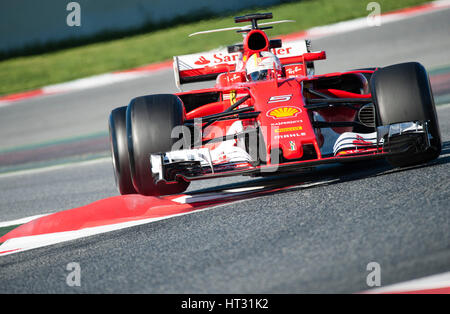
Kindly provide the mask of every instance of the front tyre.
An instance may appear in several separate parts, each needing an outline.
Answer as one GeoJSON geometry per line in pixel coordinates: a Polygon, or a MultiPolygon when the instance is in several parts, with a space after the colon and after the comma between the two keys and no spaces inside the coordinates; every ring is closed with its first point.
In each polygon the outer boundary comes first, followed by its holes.
{"type": "Polygon", "coordinates": [[[150,158],[151,154],[171,151],[173,144],[178,140],[171,137],[171,133],[174,128],[183,124],[184,120],[184,109],[182,101],[175,95],[169,94],[143,96],[133,99],[128,106],[126,119],[127,127],[128,146],[130,158],[130,165],[132,181],[135,188],[140,194],[156,196],[181,193],[185,191],[190,184],[181,178],[176,182],[171,182],[159,181],[157,184],[157,178],[152,177],[150,158]]]}
{"type": "Polygon", "coordinates": [[[388,157],[387,160],[390,164],[396,167],[404,167],[424,163],[437,158],[441,151],[441,138],[437,116],[432,92],[427,72],[421,64],[416,62],[410,62],[394,65],[382,68],[374,72],[371,78],[370,84],[372,96],[378,114],[377,119],[377,125],[387,125],[405,122],[411,122],[420,121],[428,123],[428,130],[431,136],[430,145],[426,150],[418,151],[412,150],[401,154],[388,157]]]}

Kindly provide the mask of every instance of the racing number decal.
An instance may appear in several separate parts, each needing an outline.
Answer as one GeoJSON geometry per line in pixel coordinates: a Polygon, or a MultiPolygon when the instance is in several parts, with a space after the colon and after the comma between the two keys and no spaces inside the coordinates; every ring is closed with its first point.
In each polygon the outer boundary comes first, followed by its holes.
{"type": "Polygon", "coordinates": [[[292,96],[292,94],[288,95],[271,96],[268,102],[268,103],[272,103],[285,102],[290,100],[292,96]]]}
{"type": "MultiPolygon", "coordinates": [[[[283,118],[294,117],[298,114],[301,113],[301,109],[295,106],[281,106],[268,111],[266,114],[269,117],[275,118],[275,119],[279,118],[283,118]]],[[[276,103],[285,102],[289,101],[292,97],[294,95],[291,94],[287,95],[281,95],[273,96],[269,98],[268,103],[276,103]]]]}

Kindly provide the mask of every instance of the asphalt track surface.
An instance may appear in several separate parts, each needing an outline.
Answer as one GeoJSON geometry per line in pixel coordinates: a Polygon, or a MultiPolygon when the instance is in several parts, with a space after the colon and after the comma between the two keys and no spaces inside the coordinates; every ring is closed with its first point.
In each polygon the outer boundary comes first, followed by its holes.
{"type": "MultiPolygon", "coordinates": [[[[406,169],[393,169],[383,161],[361,164],[320,167],[309,174],[260,179],[242,177],[194,183],[189,190],[192,194],[209,187],[218,190],[272,182],[285,182],[293,187],[284,191],[215,207],[210,210],[6,256],[0,258],[0,293],[134,293],[273,293],[358,292],[366,289],[367,264],[374,261],[380,264],[382,285],[450,271],[450,106],[440,106],[438,112],[443,142],[443,152],[439,159],[428,164],[406,169]],[[81,268],[81,287],[69,287],[66,283],[67,263],[78,262],[81,268]]],[[[77,137],[107,133],[107,116],[112,108],[126,104],[134,96],[153,93],[174,92],[173,80],[171,71],[162,71],[146,78],[63,95],[51,96],[25,101],[0,109],[1,148],[23,147],[69,139],[65,152],[71,155],[105,152],[105,147],[77,146],[77,137]]],[[[318,72],[335,71],[368,66],[381,66],[411,60],[422,62],[428,69],[450,65],[450,9],[376,27],[315,40],[313,48],[327,50],[328,60],[317,64],[318,72]]],[[[68,164],[59,168],[0,175],[0,221],[53,212],[80,206],[117,194],[110,160],[106,158],[93,162],[68,164]]]]}

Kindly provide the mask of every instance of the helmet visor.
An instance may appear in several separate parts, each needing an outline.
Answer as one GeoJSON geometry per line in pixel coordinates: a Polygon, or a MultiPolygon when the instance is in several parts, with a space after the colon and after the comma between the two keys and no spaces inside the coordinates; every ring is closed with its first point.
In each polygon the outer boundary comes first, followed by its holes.
{"type": "Polygon", "coordinates": [[[248,75],[249,80],[251,81],[266,80],[268,77],[268,70],[262,70],[260,71],[256,71],[249,74],[248,75]]]}

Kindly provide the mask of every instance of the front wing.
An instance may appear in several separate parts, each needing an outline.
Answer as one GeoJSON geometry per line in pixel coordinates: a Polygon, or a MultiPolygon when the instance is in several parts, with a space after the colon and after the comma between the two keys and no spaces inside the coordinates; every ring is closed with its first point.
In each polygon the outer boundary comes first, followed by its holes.
{"type": "Polygon", "coordinates": [[[223,142],[219,145],[220,149],[201,148],[182,150],[178,150],[150,155],[151,169],[152,174],[156,181],[175,181],[181,178],[187,181],[236,175],[269,175],[279,172],[296,171],[301,168],[330,163],[353,161],[382,158],[393,155],[423,151],[430,147],[430,135],[428,131],[427,122],[415,121],[376,127],[376,132],[365,134],[361,134],[349,132],[343,133],[335,142],[332,153],[325,155],[319,154],[319,158],[299,161],[282,161],[272,160],[268,163],[262,164],[254,158],[243,148],[235,145],[236,141],[231,139],[223,142]]]}

